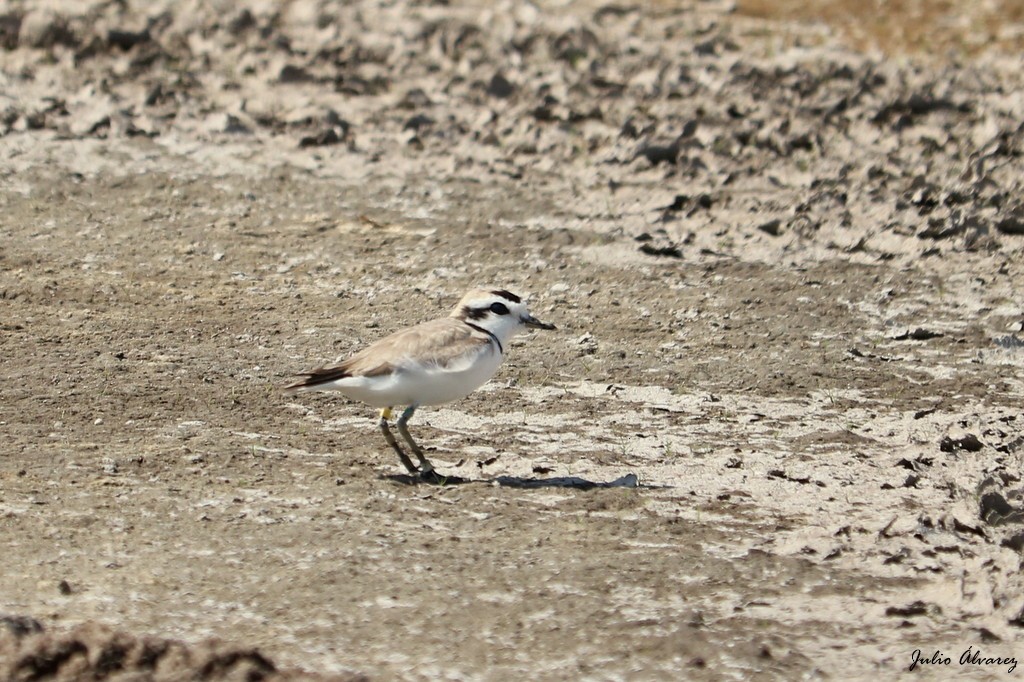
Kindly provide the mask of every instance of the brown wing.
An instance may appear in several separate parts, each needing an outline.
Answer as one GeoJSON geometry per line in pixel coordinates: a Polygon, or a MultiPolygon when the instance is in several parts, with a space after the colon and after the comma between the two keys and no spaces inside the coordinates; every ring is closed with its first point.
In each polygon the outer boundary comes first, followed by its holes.
{"type": "Polygon", "coordinates": [[[488,343],[489,339],[474,330],[462,321],[452,318],[440,318],[401,330],[376,342],[339,364],[320,368],[300,375],[303,379],[286,387],[286,391],[313,387],[348,377],[367,376],[378,376],[398,370],[413,357],[419,364],[445,366],[464,356],[474,348],[488,343]]]}

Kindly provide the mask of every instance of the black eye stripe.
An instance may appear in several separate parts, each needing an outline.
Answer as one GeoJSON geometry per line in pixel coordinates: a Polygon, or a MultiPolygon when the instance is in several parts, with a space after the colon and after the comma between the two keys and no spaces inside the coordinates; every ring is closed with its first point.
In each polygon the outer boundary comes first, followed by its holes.
{"type": "Polygon", "coordinates": [[[461,314],[464,319],[480,320],[486,317],[488,313],[489,308],[474,308],[467,306],[462,308],[461,314]]]}
{"type": "Polygon", "coordinates": [[[503,303],[497,302],[491,303],[490,310],[499,315],[505,315],[509,314],[509,309],[503,303]]]}

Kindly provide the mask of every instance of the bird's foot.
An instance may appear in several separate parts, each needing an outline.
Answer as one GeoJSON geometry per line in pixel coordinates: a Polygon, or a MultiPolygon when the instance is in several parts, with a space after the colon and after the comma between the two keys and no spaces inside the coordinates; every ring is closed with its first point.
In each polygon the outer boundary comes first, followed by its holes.
{"type": "Polygon", "coordinates": [[[421,481],[440,485],[444,485],[449,481],[450,477],[441,474],[436,471],[433,466],[428,463],[421,468],[418,474],[418,477],[421,481]]]}

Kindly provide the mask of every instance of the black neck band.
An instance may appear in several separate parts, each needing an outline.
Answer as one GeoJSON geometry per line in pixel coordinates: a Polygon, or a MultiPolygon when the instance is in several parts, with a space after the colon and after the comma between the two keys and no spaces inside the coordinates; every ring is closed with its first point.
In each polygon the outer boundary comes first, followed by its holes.
{"type": "Polygon", "coordinates": [[[486,334],[495,342],[499,349],[499,351],[503,356],[503,348],[501,343],[497,337],[493,333],[486,329],[470,322],[466,321],[466,324],[475,330],[486,334]]]}

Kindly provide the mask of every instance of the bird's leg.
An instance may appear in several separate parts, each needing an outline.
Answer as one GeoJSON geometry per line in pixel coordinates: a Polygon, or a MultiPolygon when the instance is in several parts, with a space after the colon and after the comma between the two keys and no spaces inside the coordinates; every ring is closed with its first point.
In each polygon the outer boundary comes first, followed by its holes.
{"type": "MultiPolygon", "coordinates": [[[[400,447],[390,431],[388,424],[388,420],[392,415],[391,407],[380,410],[380,420],[379,425],[386,441],[395,451],[398,455],[402,463],[410,474],[417,475],[419,472],[409,457],[400,447]]],[[[404,426],[400,418],[399,423],[399,430],[406,436],[404,426]]]]}
{"type": "Polygon", "coordinates": [[[397,421],[397,425],[400,433],[420,462],[421,468],[421,475],[433,471],[434,467],[427,459],[422,450],[413,439],[407,428],[408,421],[413,415],[416,409],[416,405],[411,405],[403,412],[397,421]]]}

